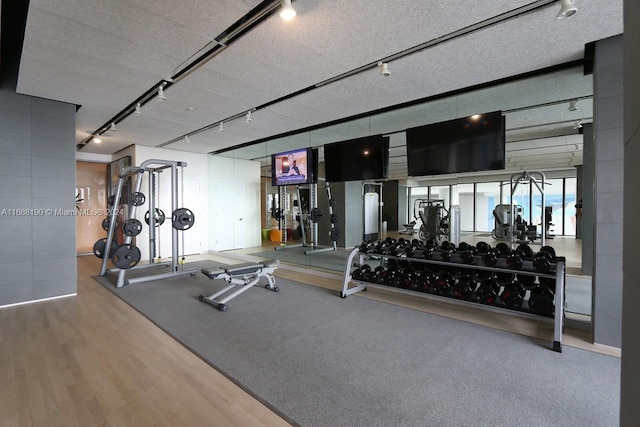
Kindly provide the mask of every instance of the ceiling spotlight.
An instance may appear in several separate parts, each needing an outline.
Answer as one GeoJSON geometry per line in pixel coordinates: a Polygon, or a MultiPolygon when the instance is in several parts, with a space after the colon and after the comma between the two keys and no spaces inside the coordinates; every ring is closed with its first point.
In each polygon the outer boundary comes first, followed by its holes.
{"type": "Polygon", "coordinates": [[[282,0],[281,5],[282,3],[282,9],[280,13],[280,17],[286,21],[290,21],[291,20],[296,16],[296,12],[294,8],[293,8],[291,4],[291,0],[282,0]]]}
{"type": "Polygon", "coordinates": [[[189,144],[191,142],[188,136],[189,135],[185,135],[185,138],[184,139],[185,143],[189,144]]]}
{"type": "Polygon", "coordinates": [[[114,132],[117,131],[116,126],[114,122],[112,122],[110,126],[109,131],[110,131],[114,132]]]}
{"type": "Polygon", "coordinates": [[[98,144],[102,142],[102,141],[98,136],[94,136],[92,140],[93,142],[98,144]]]}
{"type": "Polygon", "coordinates": [[[379,71],[380,75],[385,76],[390,76],[391,74],[388,68],[388,64],[384,62],[380,62],[379,61],[378,66],[380,69],[379,71]]]}
{"type": "Polygon", "coordinates": [[[563,19],[569,17],[573,15],[577,12],[577,8],[575,5],[575,0],[561,0],[561,8],[557,16],[557,19],[563,19]]]}
{"type": "Polygon", "coordinates": [[[220,132],[224,132],[224,126],[223,122],[220,122],[218,131],[220,132]]]}
{"type": "Polygon", "coordinates": [[[578,119],[580,120],[576,120],[573,127],[574,130],[578,130],[578,129],[582,128],[582,119],[578,119]]]}
{"type": "Polygon", "coordinates": [[[163,87],[164,86],[159,86],[158,90],[158,94],[156,99],[160,101],[166,101],[167,98],[164,96],[163,87]]]}
{"type": "Polygon", "coordinates": [[[577,105],[577,100],[571,100],[568,109],[568,111],[576,111],[578,109],[576,103],[577,105]]]}
{"type": "Polygon", "coordinates": [[[140,103],[137,103],[135,107],[135,112],[134,110],[133,115],[138,116],[142,116],[143,114],[141,110],[141,107],[140,103]]]}
{"type": "Polygon", "coordinates": [[[250,123],[252,122],[251,111],[248,111],[246,114],[246,120],[245,118],[246,123],[250,123]]]}
{"type": "Polygon", "coordinates": [[[470,119],[474,120],[474,121],[479,119],[482,116],[479,114],[475,114],[471,116],[470,115],[470,119]]]}

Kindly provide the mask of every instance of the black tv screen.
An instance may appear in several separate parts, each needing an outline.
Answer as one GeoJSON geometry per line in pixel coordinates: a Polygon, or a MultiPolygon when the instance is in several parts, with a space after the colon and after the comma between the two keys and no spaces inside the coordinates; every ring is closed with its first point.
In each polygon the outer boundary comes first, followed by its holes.
{"type": "Polygon", "coordinates": [[[459,173],[505,169],[505,132],[504,119],[501,111],[497,111],[408,129],[406,129],[408,176],[420,176],[459,173]]]}
{"type": "Polygon", "coordinates": [[[318,161],[313,157],[313,150],[310,148],[304,148],[278,153],[272,155],[272,185],[276,186],[297,185],[314,183],[316,179],[314,173],[317,169],[314,163],[318,161]]]}
{"type": "Polygon", "coordinates": [[[370,180],[385,179],[387,175],[389,143],[389,138],[382,135],[375,135],[349,140],[324,145],[325,173],[327,182],[340,182],[360,180],[370,180]]]}

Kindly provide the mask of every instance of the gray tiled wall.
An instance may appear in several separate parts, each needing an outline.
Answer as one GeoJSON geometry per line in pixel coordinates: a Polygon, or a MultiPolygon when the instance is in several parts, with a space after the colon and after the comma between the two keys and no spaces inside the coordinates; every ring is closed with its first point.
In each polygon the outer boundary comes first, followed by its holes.
{"type": "Polygon", "coordinates": [[[594,133],[595,137],[594,152],[595,183],[594,188],[595,226],[594,246],[593,315],[594,342],[617,347],[621,347],[622,317],[622,290],[623,276],[622,267],[623,247],[622,236],[624,196],[623,189],[624,163],[623,146],[624,148],[623,129],[624,108],[623,101],[623,39],[622,35],[597,41],[594,66],[594,133]]]}
{"type": "Polygon", "coordinates": [[[0,306],[13,303],[75,293],[77,285],[75,237],[75,216],[54,216],[55,209],[75,210],[75,105],[20,95],[7,88],[0,90],[0,306]],[[15,209],[43,209],[44,215],[16,215],[15,209]]]}

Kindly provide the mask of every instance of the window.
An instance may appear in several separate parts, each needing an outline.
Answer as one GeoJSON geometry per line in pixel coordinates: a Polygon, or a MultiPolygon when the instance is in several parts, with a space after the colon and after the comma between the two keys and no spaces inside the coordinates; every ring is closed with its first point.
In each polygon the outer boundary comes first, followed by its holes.
{"type": "Polygon", "coordinates": [[[475,231],[482,232],[491,232],[495,226],[495,220],[493,216],[493,211],[500,199],[500,182],[493,182],[491,183],[480,183],[476,184],[476,195],[475,210],[476,214],[475,223],[475,231]]]}

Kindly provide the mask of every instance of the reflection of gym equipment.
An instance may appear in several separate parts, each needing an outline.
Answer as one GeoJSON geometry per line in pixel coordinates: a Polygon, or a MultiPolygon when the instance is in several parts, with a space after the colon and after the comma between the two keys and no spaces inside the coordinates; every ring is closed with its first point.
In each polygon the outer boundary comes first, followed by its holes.
{"type": "Polygon", "coordinates": [[[116,225],[116,216],[112,215],[108,217],[109,222],[107,239],[101,241],[100,253],[102,260],[100,275],[110,274],[117,275],[116,288],[126,285],[187,275],[195,276],[197,269],[183,269],[178,271],[179,256],[178,251],[178,230],[183,231],[192,227],[195,220],[193,212],[185,208],[178,208],[178,167],[182,173],[180,178],[183,182],[185,162],[170,161],[150,159],[137,166],[124,167],[119,174],[119,180],[115,200],[120,200],[125,181],[132,176],[136,176],[135,190],[130,201],[129,219],[123,225],[123,231],[125,235],[124,243],[114,248],[116,225]],[[163,224],[165,220],[164,212],[157,208],[156,182],[157,174],[170,167],[171,171],[171,186],[172,238],[172,259],[167,262],[154,262],[156,243],[156,228],[163,224]],[[149,227],[150,264],[138,265],[141,256],[140,251],[132,242],[134,236],[141,232],[141,222],[135,219],[137,208],[148,201],[149,207],[147,213],[154,212],[153,218],[150,214],[145,216],[145,221],[149,227]],[[126,279],[126,272],[132,270],[146,269],[152,267],[171,267],[168,272],[126,279]],[[148,200],[140,191],[145,173],[149,173],[149,196],[148,200]],[[110,257],[116,268],[107,270],[107,261],[110,257]]]}
{"type": "Polygon", "coordinates": [[[219,279],[223,280],[230,285],[208,296],[204,295],[199,295],[199,300],[215,307],[224,312],[228,310],[226,303],[259,283],[260,279],[264,277],[267,281],[265,288],[279,293],[275,278],[273,274],[279,263],[279,260],[266,260],[261,263],[249,263],[236,265],[228,267],[220,267],[212,269],[202,269],[201,272],[212,280],[219,279]],[[227,295],[219,299],[215,299],[225,294],[227,295]],[[228,292],[236,288],[238,289],[230,293],[228,292]]]}
{"type": "Polygon", "coordinates": [[[375,240],[381,237],[382,225],[381,223],[383,207],[382,199],[383,183],[369,182],[364,182],[362,185],[363,209],[363,222],[364,226],[363,235],[363,241],[375,240]],[[379,188],[377,192],[375,187],[379,188]]]}
{"type": "Polygon", "coordinates": [[[448,238],[449,234],[449,212],[445,207],[445,201],[437,199],[416,199],[414,202],[414,217],[421,220],[422,224],[419,229],[418,234],[419,239],[423,241],[432,240],[439,242],[444,238],[448,238]]]}
{"type": "Polygon", "coordinates": [[[544,208],[541,215],[541,221],[542,231],[539,235],[536,224],[529,225],[521,216],[522,210],[522,206],[514,204],[514,196],[519,185],[525,185],[530,184],[532,189],[536,187],[541,196],[541,205],[545,207],[545,197],[544,193],[545,175],[540,172],[525,172],[518,174],[512,174],[510,182],[511,188],[509,205],[497,205],[493,212],[495,220],[495,227],[491,235],[498,240],[509,240],[512,246],[515,243],[525,244],[534,243],[540,236],[541,246],[545,246],[545,238],[548,233],[548,216],[544,208]]]}
{"type": "Polygon", "coordinates": [[[414,220],[406,224],[403,224],[404,229],[398,232],[399,234],[403,234],[412,235],[418,232],[418,230],[415,230],[415,225],[418,223],[414,220]]]}
{"type": "MultiPolygon", "coordinates": [[[[317,244],[318,240],[318,223],[324,214],[317,206],[317,192],[318,184],[307,184],[297,186],[297,194],[298,212],[294,217],[300,225],[300,231],[302,240],[301,244],[288,245],[286,231],[286,209],[280,219],[280,229],[283,230],[281,243],[280,247],[275,247],[274,250],[281,250],[292,248],[307,247],[312,249],[303,252],[307,255],[337,250],[337,242],[340,236],[340,232],[337,226],[338,217],[333,211],[335,202],[331,195],[329,182],[325,186],[329,203],[329,219],[331,223],[330,237],[333,245],[329,247],[321,247],[317,244]],[[307,228],[309,231],[311,241],[307,244],[307,228]]],[[[286,187],[281,185],[280,190],[280,200],[285,200],[286,196],[286,187]]]]}

